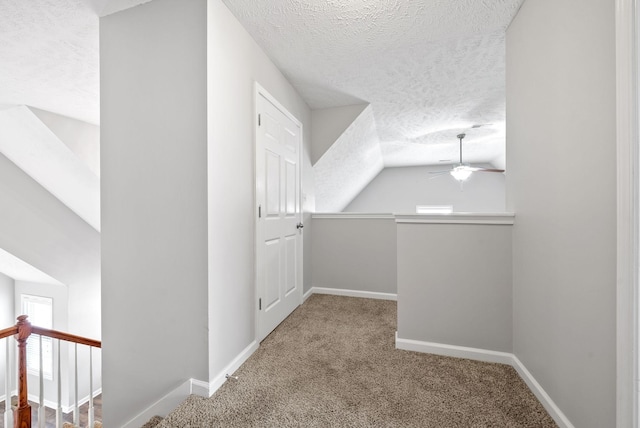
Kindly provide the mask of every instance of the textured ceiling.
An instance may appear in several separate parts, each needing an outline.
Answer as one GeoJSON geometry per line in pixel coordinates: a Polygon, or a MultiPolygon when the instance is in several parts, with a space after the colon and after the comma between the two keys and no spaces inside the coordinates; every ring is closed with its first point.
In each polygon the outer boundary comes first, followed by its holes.
{"type": "Polygon", "coordinates": [[[0,27],[0,56],[2,63],[0,70],[0,105],[27,105],[94,124],[99,124],[99,17],[114,12],[150,1],[146,0],[1,0],[0,27]]]}
{"type": "MultiPolygon", "coordinates": [[[[328,158],[315,169],[318,194],[330,194],[337,177],[344,177],[341,187],[357,192],[384,166],[422,165],[456,162],[458,158],[457,134],[466,130],[465,162],[490,162],[503,169],[505,145],[504,31],[524,0],[223,0],[289,79],[313,109],[368,103],[367,112],[349,127],[334,150],[327,151],[328,158]],[[469,129],[478,124],[484,127],[469,129]]],[[[0,107],[27,105],[94,124],[99,124],[99,68],[98,17],[149,1],[141,0],[1,0],[0,29],[0,107]]],[[[353,195],[318,201],[329,206],[344,205],[353,195]]]]}
{"type": "Polygon", "coordinates": [[[80,0],[2,0],[2,12],[0,19],[0,56],[2,63],[0,70],[0,104],[28,105],[95,124],[99,123],[99,69],[98,16],[88,1],[80,0]]]}
{"type": "Polygon", "coordinates": [[[264,2],[249,0],[223,0],[290,80],[313,109],[368,102],[372,106],[385,166],[436,164],[443,160],[458,158],[456,134],[477,124],[488,125],[482,132],[469,131],[465,151],[477,162],[499,162],[504,159],[505,81],[505,30],[524,0],[324,0],[275,0],[264,2]]]}

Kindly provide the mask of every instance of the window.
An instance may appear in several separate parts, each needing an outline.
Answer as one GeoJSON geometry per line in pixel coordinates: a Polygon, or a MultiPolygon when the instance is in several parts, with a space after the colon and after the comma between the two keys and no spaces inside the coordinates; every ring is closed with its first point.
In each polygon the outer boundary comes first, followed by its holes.
{"type": "Polygon", "coordinates": [[[453,212],[453,205],[416,205],[416,214],[449,214],[453,212]]]}
{"type": "MultiPolygon", "coordinates": [[[[36,375],[40,375],[40,343],[42,343],[43,375],[45,379],[53,380],[53,339],[44,336],[40,342],[40,335],[31,335],[28,340],[27,345],[27,367],[29,374],[36,375]]],[[[21,295],[21,305],[23,314],[28,315],[28,319],[32,325],[44,328],[53,329],[53,299],[45,297],[28,295],[21,295]]]]}

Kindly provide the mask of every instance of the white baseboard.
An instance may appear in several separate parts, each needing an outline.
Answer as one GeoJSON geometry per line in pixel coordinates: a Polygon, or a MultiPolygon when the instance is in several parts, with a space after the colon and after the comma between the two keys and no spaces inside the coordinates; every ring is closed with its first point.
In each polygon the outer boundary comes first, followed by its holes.
{"type": "Polygon", "coordinates": [[[319,287],[312,287],[305,295],[305,300],[312,294],[320,294],[342,296],[364,298],[377,299],[384,300],[397,301],[397,294],[366,291],[342,289],[319,287]]]}
{"type": "Polygon", "coordinates": [[[179,386],[161,398],[135,417],[123,425],[123,428],[138,428],[148,422],[152,417],[157,415],[161,416],[165,416],[174,409],[191,394],[196,394],[208,397],[208,383],[194,379],[189,379],[179,386]]]}
{"type": "Polygon", "coordinates": [[[258,341],[254,341],[248,346],[215,377],[209,381],[208,397],[212,395],[223,385],[226,380],[226,374],[233,374],[259,347],[258,341]]]}
{"type": "Polygon", "coordinates": [[[209,382],[202,381],[195,379],[190,379],[168,393],[125,424],[124,423],[123,428],[137,428],[143,425],[155,415],[166,416],[191,394],[195,394],[204,397],[210,397],[226,380],[226,374],[230,374],[236,371],[255,351],[258,347],[258,343],[254,341],[237,356],[219,375],[215,377],[209,382]]]}
{"type": "Polygon", "coordinates": [[[543,406],[554,420],[561,428],[574,428],[574,426],[537,381],[520,360],[514,355],[512,357],[512,365],[543,406]]]}
{"type": "MultiPolygon", "coordinates": [[[[54,401],[48,399],[44,399],[44,406],[50,409],[57,409],[58,403],[54,401]]],[[[63,413],[69,413],[75,410],[75,404],[63,404],[61,407],[63,413]]],[[[38,394],[28,394],[28,400],[35,403],[39,403],[40,399],[38,394]]],[[[78,400],[78,407],[79,407],[89,402],[89,395],[88,395],[78,400]]],[[[100,388],[95,390],[93,394],[94,398],[102,393],[102,389],[100,388]]],[[[11,392],[11,396],[18,396],[18,391],[13,389],[11,392]]],[[[6,401],[6,394],[1,396],[0,397],[0,402],[6,401]]]]}
{"type": "Polygon", "coordinates": [[[305,294],[304,292],[303,299],[303,304],[313,293],[313,288],[312,286],[305,294]]]}
{"type": "Polygon", "coordinates": [[[191,383],[190,385],[191,389],[190,394],[194,394],[200,396],[208,398],[209,396],[209,383],[202,381],[194,379],[190,379],[191,383]]]}
{"type": "Polygon", "coordinates": [[[396,331],[396,348],[399,349],[424,353],[461,358],[465,358],[479,361],[506,364],[511,365],[513,354],[510,353],[474,348],[450,345],[399,338],[396,331]]]}
{"type": "Polygon", "coordinates": [[[405,350],[461,358],[465,358],[479,361],[506,364],[512,366],[538,399],[549,414],[560,428],[574,428],[573,425],[533,376],[522,363],[514,354],[510,353],[473,348],[406,339],[399,338],[396,331],[396,348],[405,350]]]}

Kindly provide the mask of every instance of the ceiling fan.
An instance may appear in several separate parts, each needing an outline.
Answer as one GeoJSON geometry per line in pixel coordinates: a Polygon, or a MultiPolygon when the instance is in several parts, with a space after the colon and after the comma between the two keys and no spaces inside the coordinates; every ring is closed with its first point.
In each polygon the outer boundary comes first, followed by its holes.
{"type": "Polygon", "coordinates": [[[461,183],[468,179],[472,174],[474,172],[495,172],[502,173],[506,171],[501,169],[496,169],[476,167],[472,167],[468,164],[464,164],[462,160],[462,140],[465,138],[466,134],[462,133],[457,135],[460,143],[460,161],[458,165],[454,167],[450,170],[444,171],[439,171],[431,172],[431,174],[437,174],[433,177],[448,173],[454,178],[461,183]]]}

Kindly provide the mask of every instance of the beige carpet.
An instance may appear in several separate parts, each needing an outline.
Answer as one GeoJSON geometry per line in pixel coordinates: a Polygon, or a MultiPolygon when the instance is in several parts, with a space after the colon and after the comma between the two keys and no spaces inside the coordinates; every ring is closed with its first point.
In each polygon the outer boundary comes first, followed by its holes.
{"type": "Polygon", "coordinates": [[[509,366],[395,350],[396,302],[331,296],[314,295],[268,336],[250,359],[235,373],[240,379],[227,381],[210,399],[192,396],[158,424],[157,428],[176,427],[519,427],[556,427],[554,423],[514,370],[509,366]]]}

